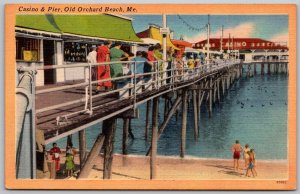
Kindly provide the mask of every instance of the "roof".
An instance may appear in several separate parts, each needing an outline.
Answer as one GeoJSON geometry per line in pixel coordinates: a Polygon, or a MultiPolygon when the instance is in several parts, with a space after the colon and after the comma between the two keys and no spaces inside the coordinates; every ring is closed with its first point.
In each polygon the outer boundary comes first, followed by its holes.
{"type": "Polygon", "coordinates": [[[124,18],[116,17],[112,15],[101,14],[97,15],[54,15],[50,14],[48,15],[17,15],[16,20],[16,27],[19,27],[44,31],[49,32],[56,32],[83,36],[107,39],[124,41],[137,42],[142,42],[136,35],[134,30],[132,26],[132,21],[124,18]]]}
{"type": "MultiPolygon", "coordinates": [[[[230,37],[229,42],[230,49],[234,49],[241,50],[245,50],[264,49],[288,49],[286,43],[278,42],[274,42],[258,38],[231,38],[230,37]],[[232,47],[232,40],[234,44],[233,45],[232,47]]],[[[219,50],[221,45],[221,39],[219,38],[210,38],[210,45],[211,45],[210,49],[214,50],[219,50]]],[[[203,40],[194,44],[194,48],[203,48],[207,42],[207,40],[203,40]]],[[[223,42],[222,46],[224,50],[228,49],[228,38],[223,38],[223,42]]]]}
{"type": "Polygon", "coordinates": [[[174,45],[178,46],[191,47],[192,47],[192,43],[182,40],[178,40],[172,39],[171,41],[174,45]]]}
{"type": "MultiPolygon", "coordinates": [[[[137,36],[140,38],[150,38],[160,41],[160,43],[161,45],[163,41],[163,37],[162,34],[160,34],[159,28],[151,25],[150,27],[149,25],[149,29],[146,30],[141,32],[137,33],[137,36]]],[[[178,48],[173,44],[172,43],[169,34],[167,37],[167,47],[171,47],[176,50],[181,50],[178,48]]]]}

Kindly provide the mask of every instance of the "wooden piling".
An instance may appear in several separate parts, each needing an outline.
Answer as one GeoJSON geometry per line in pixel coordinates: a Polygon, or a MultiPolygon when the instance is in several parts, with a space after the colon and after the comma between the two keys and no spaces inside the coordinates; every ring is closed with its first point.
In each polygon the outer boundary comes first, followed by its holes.
{"type": "Polygon", "coordinates": [[[150,179],[154,179],[157,177],[156,168],[156,162],[157,148],[157,144],[158,126],[158,111],[159,113],[158,104],[158,97],[157,97],[153,99],[152,120],[152,134],[151,149],[150,166],[150,179]]]}
{"type": "Polygon", "coordinates": [[[257,66],[255,62],[254,67],[254,74],[255,76],[257,72],[256,71],[256,66],[257,66]]]}
{"type": "Polygon", "coordinates": [[[211,118],[212,114],[212,78],[210,79],[210,83],[209,98],[209,118],[211,118]]]}
{"type": "Polygon", "coordinates": [[[72,139],[72,135],[68,135],[67,137],[66,150],[67,150],[68,145],[72,145],[73,147],[72,139]]]}
{"type": "Polygon", "coordinates": [[[52,160],[50,164],[50,179],[56,179],[56,161],[54,160],[52,160]]]}
{"type": "Polygon", "coordinates": [[[78,132],[79,138],[79,153],[80,165],[80,169],[82,169],[84,165],[86,156],[86,134],[85,130],[82,130],[78,132]]]}
{"type": "Polygon", "coordinates": [[[213,85],[214,85],[213,90],[214,90],[213,97],[213,103],[215,103],[216,99],[216,95],[217,89],[216,84],[217,86],[216,82],[216,80],[213,85]]]}
{"type": "Polygon", "coordinates": [[[111,178],[112,170],[113,152],[114,144],[113,146],[115,132],[116,126],[116,118],[114,117],[108,119],[103,122],[103,134],[105,135],[104,146],[104,155],[103,174],[103,179],[109,179],[111,178]]]}
{"type": "Polygon", "coordinates": [[[264,63],[262,63],[261,66],[261,75],[264,75],[264,63]]]}
{"type": "Polygon", "coordinates": [[[128,154],[127,145],[128,147],[128,142],[129,126],[129,118],[123,118],[123,130],[122,145],[122,153],[123,155],[127,155],[128,154]]]}
{"type": "Polygon", "coordinates": [[[128,128],[129,136],[132,140],[133,139],[135,138],[133,132],[132,131],[132,127],[131,123],[132,119],[130,117],[129,120],[129,130],[128,128]]]}
{"type": "Polygon", "coordinates": [[[148,102],[147,100],[146,111],[146,121],[145,130],[144,137],[145,135],[145,140],[149,139],[148,138],[148,134],[149,122],[150,108],[151,104],[151,100],[149,100],[148,102]]]}
{"type": "Polygon", "coordinates": [[[183,88],[182,95],[182,120],[181,137],[180,153],[180,157],[183,158],[184,158],[185,154],[186,142],[186,133],[187,117],[187,91],[184,89],[183,88]]]}
{"type": "Polygon", "coordinates": [[[220,86],[219,82],[220,84],[220,79],[218,79],[217,82],[217,95],[218,103],[220,103],[220,86]]]}
{"type": "Polygon", "coordinates": [[[272,64],[268,63],[267,70],[269,76],[271,74],[270,65],[272,64]]]}
{"type": "Polygon", "coordinates": [[[88,178],[88,176],[94,164],[94,160],[96,159],[100,152],[103,145],[103,144],[105,137],[103,134],[99,134],[92,148],[87,157],[87,159],[82,168],[78,177],[78,179],[81,179],[88,178]]]}
{"type": "Polygon", "coordinates": [[[222,77],[222,93],[223,97],[225,93],[225,79],[226,78],[222,77]]]}
{"type": "MultiPolygon", "coordinates": [[[[181,96],[178,96],[168,113],[166,118],[164,120],[160,126],[158,130],[158,134],[157,139],[158,141],[161,134],[162,134],[169,121],[173,115],[173,114],[178,111],[176,111],[178,106],[180,105],[181,101],[181,96]]],[[[146,154],[147,157],[149,155],[152,147],[151,145],[146,154]]]]}
{"type": "Polygon", "coordinates": [[[166,98],[165,97],[164,104],[164,118],[166,118],[168,112],[167,108],[168,110],[167,105],[168,102],[166,98]]]}
{"type": "Polygon", "coordinates": [[[197,99],[196,90],[193,90],[193,101],[194,117],[194,139],[197,140],[198,136],[198,114],[197,103],[197,99]]]}

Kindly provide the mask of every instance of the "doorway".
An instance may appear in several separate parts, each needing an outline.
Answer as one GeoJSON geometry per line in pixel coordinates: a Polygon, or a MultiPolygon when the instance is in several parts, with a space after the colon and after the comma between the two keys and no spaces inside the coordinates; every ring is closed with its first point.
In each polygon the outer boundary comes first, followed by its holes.
{"type": "MultiPolygon", "coordinates": [[[[43,40],[43,44],[44,58],[44,66],[47,67],[55,65],[55,44],[54,40],[43,40]]],[[[55,69],[46,69],[48,70],[44,70],[44,84],[54,84],[55,82],[56,73],[55,69]]]]}

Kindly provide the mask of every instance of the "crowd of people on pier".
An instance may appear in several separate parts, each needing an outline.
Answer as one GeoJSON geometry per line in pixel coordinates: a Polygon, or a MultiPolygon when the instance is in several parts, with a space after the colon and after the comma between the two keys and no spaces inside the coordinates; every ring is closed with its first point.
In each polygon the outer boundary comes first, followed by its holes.
{"type": "MultiPolygon", "coordinates": [[[[93,45],[92,48],[87,57],[87,61],[92,64],[101,63],[108,63],[108,64],[95,66],[93,68],[93,80],[105,80],[135,73],[136,74],[150,73],[156,70],[156,62],[158,62],[158,70],[161,71],[165,68],[168,70],[172,69],[172,63],[176,64],[175,65],[177,74],[182,76],[183,68],[193,69],[204,63],[203,58],[199,58],[195,59],[192,55],[188,56],[181,52],[176,52],[171,46],[167,50],[167,57],[166,61],[167,67],[164,67],[162,50],[162,46],[158,43],[154,45],[148,47],[148,51],[138,51],[134,54],[129,52],[122,51],[122,42],[115,42],[114,44],[110,41],[106,41],[100,46],[93,45]],[[133,61],[130,63],[112,63],[110,65],[109,62],[117,62],[120,61],[133,61]],[[134,69],[134,62],[136,62],[136,69],[134,69]]],[[[117,87],[114,81],[102,81],[98,82],[96,92],[105,91],[111,90],[117,87]]],[[[144,78],[142,79],[149,80],[151,77],[151,75],[139,76],[144,78]]],[[[171,71],[168,71],[167,72],[167,77],[171,77],[171,71]]],[[[171,79],[167,79],[166,82],[169,83],[171,79]]]]}
{"type": "Polygon", "coordinates": [[[240,144],[238,139],[237,141],[236,139],[235,144],[233,144],[231,150],[233,155],[234,165],[234,171],[238,172],[239,170],[239,160],[242,152],[242,154],[244,159],[244,163],[246,171],[245,175],[246,177],[250,177],[250,170],[251,172],[253,177],[257,176],[256,168],[256,157],[255,150],[250,148],[249,144],[245,144],[244,149],[240,144]]]}

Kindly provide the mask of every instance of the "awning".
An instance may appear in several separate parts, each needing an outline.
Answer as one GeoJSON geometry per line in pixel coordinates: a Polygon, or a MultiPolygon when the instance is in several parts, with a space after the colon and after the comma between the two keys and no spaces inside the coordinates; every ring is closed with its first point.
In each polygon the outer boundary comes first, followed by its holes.
{"type": "Polygon", "coordinates": [[[16,23],[16,27],[19,27],[58,33],[65,34],[82,36],[87,37],[113,40],[131,42],[142,42],[136,35],[133,29],[132,21],[118,16],[101,14],[97,15],[54,15],[17,15],[16,23]]]}
{"type": "MultiPolygon", "coordinates": [[[[159,41],[162,46],[163,38],[162,34],[160,34],[159,28],[154,26],[149,26],[149,29],[146,30],[138,33],[137,35],[141,38],[151,38],[159,41]]],[[[167,47],[171,47],[176,50],[181,50],[178,48],[174,45],[172,43],[169,34],[167,37],[167,47]]]]}
{"type": "Polygon", "coordinates": [[[179,46],[184,47],[192,47],[192,43],[190,43],[186,41],[182,40],[177,40],[173,39],[171,40],[173,44],[179,47],[179,46]]]}
{"type": "Polygon", "coordinates": [[[150,38],[142,38],[140,39],[144,42],[142,43],[148,44],[152,44],[153,45],[161,42],[158,40],[157,40],[150,38]]]}
{"type": "MultiPolygon", "coordinates": [[[[162,34],[160,34],[159,28],[158,28],[151,26],[150,27],[150,38],[152,38],[160,41],[161,45],[163,42],[163,38],[162,34]]],[[[167,47],[171,47],[176,50],[181,50],[178,48],[174,45],[172,43],[169,34],[167,37],[167,47]]]]}

